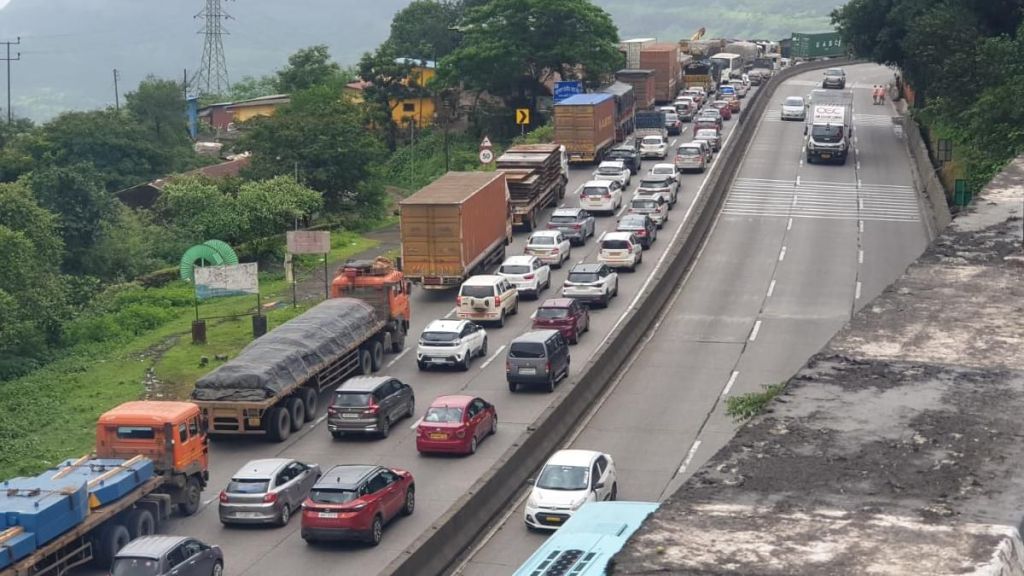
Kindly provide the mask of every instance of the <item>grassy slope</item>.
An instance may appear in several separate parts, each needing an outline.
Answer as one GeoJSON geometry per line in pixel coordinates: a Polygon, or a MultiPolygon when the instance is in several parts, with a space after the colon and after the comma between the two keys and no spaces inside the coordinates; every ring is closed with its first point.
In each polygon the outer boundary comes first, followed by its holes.
{"type": "MultiPolygon", "coordinates": [[[[194,347],[189,336],[195,309],[185,306],[176,308],[174,320],[126,342],[90,344],[78,347],[67,356],[25,377],[0,385],[0,478],[32,473],[66,459],[89,451],[94,442],[94,423],[100,413],[124,401],[147,396],[148,391],[143,384],[150,369],[161,384],[155,387],[152,395],[169,399],[186,397],[194,380],[217,364],[213,361],[216,354],[233,355],[251,341],[251,321],[248,316],[235,319],[207,320],[207,345],[194,347]],[[198,365],[201,356],[207,356],[211,364],[203,369],[198,365]]],[[[291,288],[281,277],[261,276],[262,303],[279,302],[277,306],[266,312],[270,329],[297,315],[315,301],[300,302],[297,309],[291,307],[291,288]]],[[[250,312],[255,308],[255,297],[226,297],[200,304],[201,318],[250,312]]],[[[339,261],[372,247],[375,242],[350,233],[335,234],[332,238],[333,249],[329,261],[339,261]]],[[[158,297],[161,290],[180,291],[181,285],[150,290],[158,297]]]]}

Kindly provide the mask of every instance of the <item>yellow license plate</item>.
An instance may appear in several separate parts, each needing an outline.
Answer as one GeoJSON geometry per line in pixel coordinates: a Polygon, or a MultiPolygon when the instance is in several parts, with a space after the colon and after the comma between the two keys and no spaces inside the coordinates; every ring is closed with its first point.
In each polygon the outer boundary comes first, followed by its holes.
{"type": "Polygon", "coordinates": [[[559,523],[563,520],[559,517],[555,516],[547,516],[546,519],[548,522],[555,523],[559,523]]]}
{"type": "Polygon", "coordinates": [[[248,426],[251,427],[259,427],[260,425],[260,419],[258,418],[257,418],[252,417],[248,418],[248,426]]]}
{"type": "Polygon", "coordinates": [[[445,440],[447,437],[447,435],[442,433],[433,433],[428,436],[433,440],[445,440]]]}

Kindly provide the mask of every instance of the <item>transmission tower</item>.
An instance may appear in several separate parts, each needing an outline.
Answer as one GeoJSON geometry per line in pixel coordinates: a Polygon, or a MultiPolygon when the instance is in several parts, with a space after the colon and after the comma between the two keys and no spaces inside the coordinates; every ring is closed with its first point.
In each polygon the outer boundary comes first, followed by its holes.
{"type": "Polygon", "coordinates": [[[230,89],[222,36],[229,34],[222,25],[223,21],[233,18],[222,8],[222,0],[205,0],[205,8],[194,17],[198,19],[204,19],[204,25],[198,33],[205,36],[204,47],[201,64],[190,83],[193,91],[202,94],[224,94],[230,89]]]}

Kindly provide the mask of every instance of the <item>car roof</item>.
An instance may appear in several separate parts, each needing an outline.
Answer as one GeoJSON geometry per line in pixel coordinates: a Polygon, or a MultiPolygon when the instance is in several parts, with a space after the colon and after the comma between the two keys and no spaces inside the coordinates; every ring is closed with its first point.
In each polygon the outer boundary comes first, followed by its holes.
{"type": "Polygon", "coordinates": [[[714,128],[701,128],[697,129],[696,134],[699,135],[702,133],[714,133],[717,137],[718,133],[714,128]]]}
{"type": "Polygon", "coordinates": [[[370,474],[381,468],[376,465],[342,464],[334,466],[325,472],[316,483],[315,486],[319,488],[333,487],[342,488],[355,488],[370,474]]]}
{"type": "Polygon", "coordinates": [[[644,181],[666,181],[671,179],[673,177],[669,174],[647,173],[642,176],[640,181],[642,186],[644,181]]]}
{"type": "Polygon", "coordinates": [[[294,459],[286,458],[268,458],[266,459],[257,459],[248,462],[237,471],[232,477],[232,479],[268,479],[272,478],[275,472],[284,466],[292,462],[294,459]]]}
{"type": "Polygon", "coordinates": [[[653,167],[652,165],[652,170],[660,167],[663,168],[669,168],[675,170],[675,165],[670,163],[656,163],[653,167]]]}
{"type": "Polygon", "coordinates": [[[631,232],[617,231],[614,231],[605,233],[603,240],[631,240],[632,234],[631,232]]]}
{"type": "Polygon", "coordinates": [[[572,305],[573,299],[571,298],[548,298],[538,307],[543,308],[567,308],[572,305]]]}
{"type": "Polygon", "coordinates": [[[162,558],[165,554],[184,541],[192,539],[184,536],[147,536],[138,538],[129,542],[117,552],[115,558],[134,557],[157,559],[162,558]]]}
{"type": "Polygon", "coordinates": [[[676,111],[674,107],[670,106],[663,106],[659,107],[659,110],[667,112],[675,113],[676,111]]]}
{"type": "Polygon", "coordinates": [[[599,263],[581,263],[575,265],[570,271],[570,273],[576,272],[587,273],[597,272],[604,266],[599,263]]]}
{"type": "Polygon", "coordinates": [[[624,162],[620,160],[611,160],[607,161],[603,161],[599,164],[599,168],[602,167],[624,167],[624,162]]]}
{"type": "Polygon", "coordinates": [[[561,207],[556,209],[552,212],[552,216],[558,215],[561,216],[575,216],[584,210],[579,207],[561,207]]]}
{"type": "Polygon", "coordinates": [[[532,233],[531,234],[530,238],[537,236],[547,237],[550,236],[556,236],[562,233],[557,230],[537,230],[532,233]]]}
{"type": "Polygon", "coordinates": [[[423,332],[460,332],[462,329],[468,321],[466,320],[453,320],[439,319],[431,321],[424,329],[423,332]]]}
{"type": "Polygon", "coordinates": [[[392,379],[390,376],[353,376],[336,388],[336,392],[371,392],[383,383],[392,379]]]}
{"type": "Polygon", "coordinates": [[[611,181],[603,180],[592,180],[584,183],[582,187],[609,187],[613,184],[611,181]]]}
{"type": "Polygon", "coordinates": [[[474,400],[477,397],[469,395],[443,395],[436,398],[430,403],[430,407],[441,407],[445,406],[452,407],[464,407],[474,400]]]}
{"type": "Polygon", "coordinates": [[[689,141],[691,142],[686,142],[679,145],[679,148],[699,148],[702,146],[699,142],[693,141],[689,141]]]}
{"type": "Polygon", "coordinates": [[[589,450],[569,449],[556,452],[547,460],[546,464],[551,465],[588,466],[593,460],[602,455],[600,452],[589,450]]]}
{"type": "Polygon", "coordinates": [[[509,257],[508,257],[503,261],[502,265],[523,265],[530,264],[537,259],[535,256],[529,255],[514,255],[509,257]]]}
{"type": "MultiPolygon", "coordinates": [[[[631,203],[638,201],[647,202],[661,198],[663,198],[662,192],[656,192],[652,194],[636,195],[631,199],[631,203]]],[[[628,213],[623,215],[623,219],[624,218],[631,215],[636,216],[639,214],[630,214],[628,213]]]]}
{"type": "Polygon", "coordinates": [[[492,285],[504,279],[497,275],[474,275],[464,281],[462,285],[492,285]]]}
{"type": "Polygon", "coordinates": [[[544,329],[542,330],[532,330],[514,338],[511,343],[524,342],[538,342],[542,343],[547,341],[552,335],[559,332],[556,330],[544,329]]]}

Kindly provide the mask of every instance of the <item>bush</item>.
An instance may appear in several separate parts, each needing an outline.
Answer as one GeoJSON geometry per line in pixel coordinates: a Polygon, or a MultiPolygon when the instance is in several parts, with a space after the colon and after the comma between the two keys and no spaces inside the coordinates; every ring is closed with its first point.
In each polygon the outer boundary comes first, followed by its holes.
{"type": "Polygon", "coordinates": [[[71,347],[84,344],[126,339],[129,334],[122,326],[116,316],[111,314],[102,314],[78,317],[64,326],[64,341],[67,346],[71,347]]]}
{"type": "Polygon", "coordinates": [[[726,414],[739,421],[747,420],[763,412],[769,403],[785,389],[785,383],[780,383],[763,386],[764,392],[753,392],[736,396],[732,396],[727,399],[726,408],[726,414]]]}
{"type": "Polygon", "coordinates": [[[173,319],[177,316],[177,312],[165,302],[163,306],[152,304],[133,304],[116,313],[114,317],[123,330],[134,336],[137,336],[149,330],[156,328],[173,319]]]}
{"type": "Polygon", "coordinates": [[[179,267],[175,266],[154,271],[138,277],[135,281],[142,286],[148,288],[153,288],[162,287],[178,279],[180,272],[179,267]]]}

